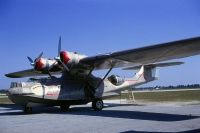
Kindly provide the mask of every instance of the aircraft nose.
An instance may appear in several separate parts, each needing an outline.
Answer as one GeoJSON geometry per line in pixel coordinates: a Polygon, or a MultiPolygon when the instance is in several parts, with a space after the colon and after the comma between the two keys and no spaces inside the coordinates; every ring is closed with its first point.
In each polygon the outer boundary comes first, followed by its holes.
{"type": "Polygon", "coordinates": [[[22,94],[22,88],[10,88],[8,91],[8,95],[17,95],[22,94]]]}
{"type": "Polygon", "coordinates": [[[32,94],[31,90],[28,88],[14,87],[16,88],[10,88],[8,91],[8,95],[25,95],[32,94]]]}
{"type": "Polygon", "coordinates": [[[27,95],[33,94],[31,92],[30,94],[30,89],[29,88],[15,87],[13,88],[8,89],[8,93],[7,94],[9,99],[14,103],[21,105],[26,105],[27,103],[27,98],[24,97],[27,95]]]}

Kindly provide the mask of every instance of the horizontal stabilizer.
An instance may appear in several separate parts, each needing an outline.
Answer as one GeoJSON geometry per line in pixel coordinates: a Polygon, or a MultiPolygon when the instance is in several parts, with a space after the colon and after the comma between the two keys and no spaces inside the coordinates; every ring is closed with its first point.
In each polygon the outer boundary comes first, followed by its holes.
{"type": "Polygon", "coordinates": [[[181,65],[185,63],[183,62],[167,62],[165,63],[156,63],[144,65],[135,66],[131,67],[124,68],[123,70],[137,70],[141,68],[141,66],[145,66],[145,68],[150,68],[161,67],[165,67],[172,66],[181,65]]]}

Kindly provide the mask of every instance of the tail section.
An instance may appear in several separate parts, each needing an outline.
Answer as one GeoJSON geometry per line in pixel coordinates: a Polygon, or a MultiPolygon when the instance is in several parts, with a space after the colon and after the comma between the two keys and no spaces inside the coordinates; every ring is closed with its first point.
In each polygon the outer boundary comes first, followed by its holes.
{"type": "Polygon", "coordinates": [[[158,68],[154,67],[142,66],[141,67],[138,72],[137,72],[133,78],[126,79],[124,80],[128,82],[130,86],[135,86],[143,84],[149,82],[156,80],[159,78],[158,72],[158,68]]]}
{"type": "Polygon", "coordinates": [[[150,82],[156,80],[158,80],[159,76],[159,72],[158,68],[161,67],[165,67],[179,65],[183,64],[183,62],[169,62],[167,63],[163,63],[151,64],[139,66],[131,67],[123,69],[126,70],[132,70],[139,69],[139,70],[133,78],[125,80],[130,83],[128,84],[131,86],[135,86],[150,82]]]}
{"type": "Polygon", "coordinates": [[[183,64],[183,62],[170,62],[166,63],[162,63],[152,64],[137,66],[126,68],[123,70],[138,70],[134,77],[130,78],[126,78],[122,80],[119,80],[119,77],[116,77],[114,81],[117,81],[115,82],[114,82],[108,78],[109,82],[109,84],[106,90],[109,92],[120,92],[124,90],[127,90],[128,88],[132,88],[132,87],[140,85],[156,80],[159,78],[159,72],[158,68],[161,67],[166,67],[170,66],[179,65],[183,64]],[[120,83],[121,84],[116,84],[116,83],[120,83]],[[118,82],[121,81],[123,82],[118,82]]]}

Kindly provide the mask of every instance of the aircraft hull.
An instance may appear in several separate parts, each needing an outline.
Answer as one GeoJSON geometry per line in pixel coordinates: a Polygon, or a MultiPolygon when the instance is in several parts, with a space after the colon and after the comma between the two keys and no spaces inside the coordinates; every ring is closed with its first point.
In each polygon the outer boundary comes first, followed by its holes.
{"type": "Polygon", "coordinates": [[[53,106],[70,105],[79,105],[86,104],[92,101],[90,100],[92,99],[83,99],[67,100],[61,100],[49,99],[45,99],[41,97],[37,97],[29,95],[23,95],[25,96],[19,95],[11,95],[13,96],[9,96],[9,99],[16,104],[20,105],[25,106],[43,105],[53,106]]]}

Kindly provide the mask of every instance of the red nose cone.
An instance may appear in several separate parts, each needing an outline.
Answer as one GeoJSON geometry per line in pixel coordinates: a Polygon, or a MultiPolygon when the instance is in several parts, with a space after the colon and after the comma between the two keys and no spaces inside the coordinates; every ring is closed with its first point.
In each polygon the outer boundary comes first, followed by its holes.
{"type": "Polygon", "coordinates": [[[70,60],[69,53],[68,53],[65,51],[61,51],[60,54],[61,61],[65,64],[67,64],[69,61],[70,60]]]}
{"type": "Polygon", "coordinates": [[[35,64],[35,69],[38,70],[42,70],[44,68],[45,64],[43,59],[41,57],[35,64]]]}

